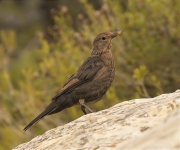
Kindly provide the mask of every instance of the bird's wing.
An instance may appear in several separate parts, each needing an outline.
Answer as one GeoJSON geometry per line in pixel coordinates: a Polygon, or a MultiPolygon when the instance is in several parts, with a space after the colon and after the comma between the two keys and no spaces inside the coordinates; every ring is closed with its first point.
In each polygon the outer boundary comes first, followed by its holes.
{"type": "Polygon", "coordinates": [[[104,65],[104,63],[101,58],[97,57],[90,57],[86,59],[82,65],[75,74],[71,76],[67,82],[65,84],[62,89],[57,95],[52,98],[52,100],[54,100],[58,97],[63,94],[66,94],[72,91],[77,87],[89,81],[93,80],[93,79],[99,71],[104,65]]]}

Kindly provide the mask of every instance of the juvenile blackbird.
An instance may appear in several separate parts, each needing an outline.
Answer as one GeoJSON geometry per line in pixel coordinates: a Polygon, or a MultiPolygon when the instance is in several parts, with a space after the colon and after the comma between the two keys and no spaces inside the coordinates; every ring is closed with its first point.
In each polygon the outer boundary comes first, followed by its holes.
{"type": "Polygon", "coordinates": [[[97,35],[94,40],[92,49],[90,57],[88,57],[80,67],[68,80],[64,85],[59,93],[53,97],[51,102],[44,111],[40,114],[25,127],[24,130],[25,131],[29,128],[35,123],[39,121],[47,115],[49,115],[60,112],[61,111],[74,105],[79,104],[81,105],[81,109],[85,115],[87,113],[85,109],[87,109],[91,112],[93,112],[90,108],[86,106],[86,103],[93,102],[95,102],[101,99],[103,95],[105,95],[106,92],[110,86],[114,78],[115,72],[115,68],[112,53],[110,49],[111,47],[113,38],[121,34],[123,32],[121,31],[117,31],[113,33],[111,32],[103,32],[97,35]]]}

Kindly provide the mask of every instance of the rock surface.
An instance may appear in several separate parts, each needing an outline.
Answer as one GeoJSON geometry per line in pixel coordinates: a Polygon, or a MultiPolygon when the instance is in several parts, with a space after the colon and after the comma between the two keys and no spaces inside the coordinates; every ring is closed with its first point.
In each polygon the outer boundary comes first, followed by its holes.
{"type": "Polygon", "coordinates": [[[61,149],[66,150],[72,150],[76,149],[81,150],[107,150],[140,149],[180,149],[180,90],[177,90],[176,92],[168,94],[164,94],[154,98],[138,99],[128,101],[120,103],[108,109],[104,110],[94,113],[83,116],[69,123],[50,130],[46,132],[42,135],[36,137],[29,142],[20,145],[12,150],[50,150],[48,149],[59,150],[61,149]]]}

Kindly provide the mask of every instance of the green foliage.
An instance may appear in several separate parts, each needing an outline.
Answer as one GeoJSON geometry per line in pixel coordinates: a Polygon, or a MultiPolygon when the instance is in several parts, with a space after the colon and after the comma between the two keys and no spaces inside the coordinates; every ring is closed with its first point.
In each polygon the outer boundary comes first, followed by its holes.
{"type": "Polygon", "coordinates": [[[140,96],[144,94],[145,97],[150,97],[149,94],[148,94],[144,84],[144,79],[148,72],[148,71],[146,67],[147,66],[140,66],[140,67],[135,69],[134,71],[133,78],[138,80],[139,82],[139,84],[142,88],[142,92],[140,88],[140,87],[137,86],[136,89],[137,89],[137,93],[135,93],[136,96],[134,97],[142,97],[140,96]]]}
{"type": "MultiPolygon", "coordinates": [[[[94,7],[85,0],[79,0],[85,11],[83,15],[80,11],[77,16],[71,15],[68,11],[57,10],[54,14],[54,26],[49,27],[49,31],[53,38],[51,43],[43,37],[43,33],[37,32],[37,42],[40,46],[24,51],[19,52],[18,49],[23,49],[17,40],[20,35],[12,30],[0,30],[0,72],[1,70],[0,79],[0,139],[0,149],[9,149],[38,135],[49,129],[73,120],[83,115],[78,106],[65,110],[58,114],[45,118],[24,134],[22,129],[50,103],[51,99],[61,88],[66,81],[77,69],[87,57],[90,53],[93,39],[99,32],[106,31],[114,31],[116,28],[124,30],[123,36],[116,38],[113,42],[112,49],[116,66],[116,75],[114,83],[107,93],[103,100],[89,106],[97,111],[107,108],[124,100],[141,97],[150,97],[158,95],[165,92],[172,92],[179,88],[180,78],[179,79],[180,69],[179,58],[180,54],[179,45],[180,38],[179,15],[180,1],[165,0],[157,1],[143,0],[128,1],[127,9],[122,8],[118,1],[103,1],[100,10],[95,10],[94,7]],[[18,55],[18,59],[13,58],[14,54],[18,55]]],[[[31,35],[30,31],[26,31],[31,35]]]]}
{"type": "Polygon", "coordinates": [[[143,80],[145,76],[148,72],[148,71],[146,67],[147,66],[140,66],[140,67],[135,69],[134,71],[133,78],[134,78],[140,81],[143,80]]]}

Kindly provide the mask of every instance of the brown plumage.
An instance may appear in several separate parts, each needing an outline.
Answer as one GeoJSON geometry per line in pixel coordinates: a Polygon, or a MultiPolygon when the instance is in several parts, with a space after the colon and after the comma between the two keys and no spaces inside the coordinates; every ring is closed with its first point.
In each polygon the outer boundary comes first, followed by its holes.
{"type": "Polygon", "coordinates": [[[84,114],[87,114],[85,108],[92,112],[90,108],[86,106],[86,103],[91,102],[99,101],[106,92],[110,86],[114,78],[115,72],[115,68],[111,50],[110,50],[113,38],[122,33],[122,31],[118,31],[113,33],[111,32],[103,32],[97,35],[94,40],[93,45],[92,51],[90,57],[88,57],[76,72],[70,77],[61,90],[57,95],[53,97],[51,102],[44,111],[40,114],[25,127],[24,130],[25,131],[29,128],[35,123],[42,119],[43,118],[47,115],[50,115],[61,111],[74,105],[79,104],[81,105],[81,108],[84,114]]]}

